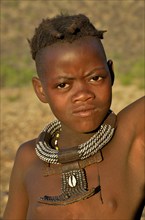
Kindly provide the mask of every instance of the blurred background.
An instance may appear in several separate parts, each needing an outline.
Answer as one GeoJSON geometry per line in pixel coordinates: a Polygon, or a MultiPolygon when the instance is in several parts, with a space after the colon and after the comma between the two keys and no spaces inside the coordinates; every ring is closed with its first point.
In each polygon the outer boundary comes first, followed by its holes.
{"type": "Polygon", "coordinates": [[[117,113],[123,108],[143,95],[145,90],[144,59],[144,53],[145,49],[144,40],[144,9],[144,0],[68,0],[19,0],[1,0],[0,4],[1,10],[1,98],[1,124],[0,128],[1,134],[1,207],[0,216],[1,218],[8,196],[8,185],[11,171],[16,151],[20,144],[25,141],[36,137],[46,124],[54,118],[50,110],[48,105],[41,104],[37,99],[33,91],[31,83],[31,79],[35,74],[35,66],[30,54],[30,51],[27,40],[32,37],[35,27],[37,27],[43,18],[54,16],[62,12],[72,14],[79,13],[83,13],[87,15],[95,26],[99,29],[107,30],[107,33],[105,33],[103,42],[107,55],[108,59],[113,59],[116,78],[115,84],[113,87],[113,96],[112,109],[117,113]]]}
{"type": "Polygon", "coordinates": [[[111,0],[106,1],[76,0],[63,0],[59,1],[55,0],[49,1],[45,0],[40,1],[14,0],[3,0],[1,3],[1,54],[2,58],[1,67],[2,78],[1,85],[2,87],[9,86],[13,87],[16,86],[25,86],[30,82],[31,76],[36,72],[29,52],[29,47],[27,41],[27,39],[32,37],[35,27],[41,22],[42,18],[51,17],[61,12],[73,14],[76,13],[85,13],[95,25],[99,29],[107,30],[103,41],[108,57],[114,60],[116,72],[121,75],[119,77],[123,84],[129,84],[135,81],[141,88],[143,85],[143,75],[144,53],[144,1],[140,0],[125,0],[127,1],[111,0]]]}

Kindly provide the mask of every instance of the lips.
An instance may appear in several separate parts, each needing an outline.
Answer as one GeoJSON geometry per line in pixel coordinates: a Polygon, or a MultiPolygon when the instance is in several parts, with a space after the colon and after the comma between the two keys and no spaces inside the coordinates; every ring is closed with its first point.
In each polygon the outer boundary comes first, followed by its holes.
{"type": "Polygon", "coordinates": [[[96,108],[91,106],[81,106],[77,108],[73,111],[73,115],[75,116],[82,117],[86,117],[90,116],[96,112],[96,108]]]}

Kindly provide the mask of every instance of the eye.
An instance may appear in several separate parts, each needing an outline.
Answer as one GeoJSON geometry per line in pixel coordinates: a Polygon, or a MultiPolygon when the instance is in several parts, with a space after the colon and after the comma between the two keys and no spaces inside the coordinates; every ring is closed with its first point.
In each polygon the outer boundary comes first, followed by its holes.
{"type": "Polygon", "coordinates": [[[102,80],[103,78],[103,77],[96,75],[97,76],[93,76],[90,80],[91,82],[96,81],[97,82],[102,80]]]}
{"type": "Polygon", "coordinates": [[[61,83],[57,85],[57,88],[60,89],[65,89],[69,87],[69,84],[67,83],[61,83]]]}

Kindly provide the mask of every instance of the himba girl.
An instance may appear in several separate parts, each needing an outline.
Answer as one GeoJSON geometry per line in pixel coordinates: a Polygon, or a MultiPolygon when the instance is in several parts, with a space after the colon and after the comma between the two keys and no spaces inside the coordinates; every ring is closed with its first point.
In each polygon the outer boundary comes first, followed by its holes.
{"type": "Polygon", "coordinates": [[[144,98],[141,98],[120,111],[117,115],[110,109],[112,98],[112,87],[114,80],[113,61],[107,59],[101,40],[103,37],[104,31],[97,30],[86,16],[81,14],[77,15],[62,15],[64,14],[48,19],[44,19],[36,29],[33,37],[29,40],[32,56],[36,64],[37,75],[32,80],[35,92],[42,103],[48,103],[52,111],[56,118],[54,122],[46,122],[44,129],[34,140],[27,141],[20,146],[17,152],[14,165],[11,176],[8,201],[4,215],[4,220],[12,219],[13,220],[45,220],[60,219],[67,220],[76,219],[98,220],[140,219],[142,208],[144,192],[144,124],[144,98]]]}

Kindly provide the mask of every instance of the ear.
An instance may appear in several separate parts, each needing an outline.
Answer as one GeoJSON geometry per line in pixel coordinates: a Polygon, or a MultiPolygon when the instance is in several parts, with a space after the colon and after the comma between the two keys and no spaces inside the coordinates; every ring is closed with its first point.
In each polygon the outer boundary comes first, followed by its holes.
{"type": "Polygon", "coordinates": [[[40,79],[37,77],[33,77],[32,80],[32,82],[34,89],[35,92],[40,101],[44,103],[48,103],[47,99],[46,98],[45,93],[42,86],[40,79]]]}
{"type": "Polygon", "coordinates": [[[114,74],[113,61],[112,60],[108,60],[107,63],[109,70],[111,78],[112,86],[114,83],[115,75],[114,74]]]}

